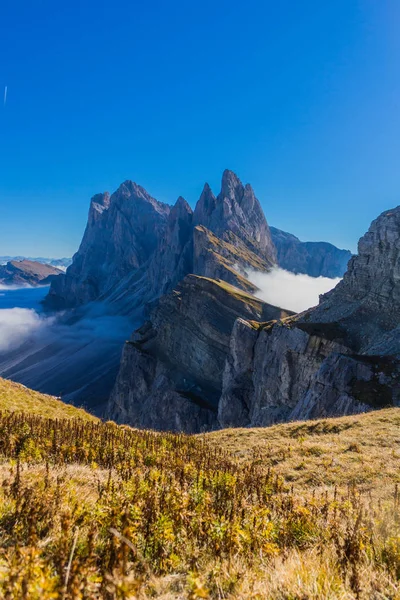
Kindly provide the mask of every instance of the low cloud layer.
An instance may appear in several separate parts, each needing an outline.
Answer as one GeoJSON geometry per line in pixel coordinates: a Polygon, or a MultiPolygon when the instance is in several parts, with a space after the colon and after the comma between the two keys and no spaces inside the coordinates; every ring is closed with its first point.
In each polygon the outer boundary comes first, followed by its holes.
{"type": "Polygon", "coordinates": [[[49,318],[43,318],[38,315],[35,310],[22,308],[13,308],[0,310],[0,352],[3,352],[16,349],[27,341],[43,334],[52,324],[55,319],[49,318]]]}
{"type": "Polygon", "coordinates": [[[301,312],[319,303],[319,295],[327,292],[336,286],[339,282],[340,278],[333,279],[324,277],[315,278],[304,274],[296,274],[277,268],[268,273],[256,272],[249,273],[248,277],[251,282],[258,287],[260,291],[256,295],[267,303],[297,312],[301,312]]]}
{"type": "Polygon", "coordinates": [[[113,315],[108,315],[104,306],[100,304],[94,304],[79,312],[59,314],[55,317],[41,315],[30,309],[18,308],[0,310],[0,375],[20,382],[28,386],[54,395],[61,396],[67,401],[77,401],[98,411],[109,395],[118,369],[123,345],[138,324],[134,319],[113,315]]]}

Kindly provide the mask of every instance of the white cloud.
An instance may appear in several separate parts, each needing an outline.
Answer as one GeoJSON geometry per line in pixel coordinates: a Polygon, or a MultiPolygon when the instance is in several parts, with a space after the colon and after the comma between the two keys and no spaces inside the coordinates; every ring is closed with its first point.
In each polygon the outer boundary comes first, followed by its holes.
{"type": "Polygon", "coordinates": [[[301,312],[319,303],[319,295],[329,291],[339,283],[340,278],[333,279],[324,277],[315,278],[304,274],[295,274],[276,267],[270,273],[264,273],[255,271],[248,273],[248,277],[251,282],[258,287],[260,291],[255,294],[267,303],[297,312],[301,312]]]}
{"type": "Polygon", "coordinates": [[[10,309],[4,309],[0,310],[0,352],[3,352],[16,349],[25,342],[41,334],[54,322],[54,318],[42,318],[33,309],[15,308],[10,309]]]}
{"type": "MultiPolygon", "coordinates": [[[[0,284],[0,290],[3,291],[11,291],[23,289],[31,288],[33,287],[27,284],[25,285],[8,285],[0,284]]],[[[46,286],[41,286],[44,287],[46,286]]]]}

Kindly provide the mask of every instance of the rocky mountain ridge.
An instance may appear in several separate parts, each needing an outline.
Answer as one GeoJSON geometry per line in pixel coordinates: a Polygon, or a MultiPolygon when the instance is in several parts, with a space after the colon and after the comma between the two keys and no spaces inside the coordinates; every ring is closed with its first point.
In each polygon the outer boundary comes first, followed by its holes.
{"type": "MultiPolygon", "coordinates": [[[[244,185],[232,171],[227,170],[223,173],[220,192],[216,197],[206,183],[194,211],[181,196],[173,207],[157,201],[142,187],[130,181],[123,183],[114,194],[105,193],[94,196],[91,201],[87,226],[79,249],[65,275],[52,285],[47,302],[49,308],[73,308],[98,299],[115,305],[115,312],[129,312],[129,305],[135,309],[140,303],[144,304],[170,291],[185,275],[192,273],[223,279],[249,290],[255,287],[243,278],[248,268],[267,271],[278,264],[283,255],[276,231],[272,235],[260,204],[249,184],[244,185]]],[[[316,275],[336,276],[341,269],[334,257],[330,261],[329,256],[338,253],[346,258],[349,253],[326,244],[325,257],[320,263],[303,261],[306,271],[316,275]]],[[[300,267],[293,267],[294,272],[303,272],[300,267]]],[[[303,248],[302,243],[298,241],[299,248],[303,248]]]]}
{"type": "Polygon", "coordinates": [[[225,295],[222,312],[216,313],[216,296],[209,293],[207,302],[198,288],[201,280],[184,281],[181,288],[162,298],[147,324],[135,334],[123,355],[122,365],[108,408],[108,414],[120,421],[144,427],[190,431],[221,427],[264,426],[277,422],[363,412],[380,407],[400,404],[400,207],[380,215],[359,243],[359,254],[350,261],[348,270],[342,282],[321,300],[319,306],[299,315],[289,316],[282,311],[261,302],[252,312],[252,297],[230,286],[213,281],[207,286],[223,286],[225,295]],[[216,358],[214,337],[203,333],[210,328],[210,320],[216,329],[216,339],[224,341],[224,351],[216,358]],[[241,307],[225,327],[230,305],[241,294],[241,307]],[[204,366],[199,384],[198,365],[204,366]],[[249,310],[252,316],[243,316],[249,310]],[[190,334],[186,328],[190,321],[190,334]]]}
{"type": "Polygon", "coordinates": [[[223,390],[219,406],[219,421],[221,425],[266,425],[278,421],[363,412],[374,408],[400,404],[400,207],[385,212],[372,223],[368,232],[360,239],[357,256],[352,258],[343,280],[330,292],[323,297],[317,307],[284,322],[261,325],[255,330],[246,321],[237,320],[232,334],[230,355],[227,360],[223,390]],[[239,353],[239,348],[247,348],[247,352],[239,353]]]}
{"type": "Polygon", "coordinates": [[[277,261],[280,267],[286,270],[296,273],[309,275],[313,277],[317,277],[322,276],[332,278],[342,277],[346,271],[348,263],[352,256],[350,250],[342,250],[327,242],[302,242],[295,236],[274,227],[270,227],[271,237],[277,251],[277,261]]]}
{"type": "Polygon", "coordinates": [[[114,420],[140,427],[191,432],[196,432],[217,427],[218,402],[222,389],[222,381],[225,362],[228,355],[232,327],[238,317],[260,320],[271,319],[280,319],[292,314],[277,307],[273,307],[225,282],[189,274],[171,293],[162,297],[153,310],[148,321],[134,333],[123,352],[120,371],[108,407],[108,416],[114,420]]]}
{"type": "MultiPolygon", "coordinates": [[[[250,270],[267,272],[277,264],[277,255],[268,224],[251,186],[242,184],[235,174],[228,170],[223,173],[220,192],[216,197],[206,183],[194,212],[182,197],[172,207],[157,201],[140,186],[130,181],[123,183],[114,194],[103,193],[92,197],[87,225],[81,245],[65,275],[61,275],[52,285],[46,303],[48,309],[63,308],[62,316],[57,319],[58,327],[49,331],[49,336],[0,359],[0,372],[44,391],[59,394],[71,401],[84,405],[101,415],[115,379],[123,340],[129,337],[133,329],[142,327],[145,321],[156,319],[162,306],[169,306],[174,317],[164,319],[171,330],[176,327],[178,338],[180,334],[189,335],[183,321],[186,317],[192,322],[191,333],[193,339],[200,339],[203,333],[194,333],[208,318],[197,301],[198,316],[173,309],[178,297],[200,295],[212,313],[219,314],[217,308],[220,287],[225,285],[226,308],[232,303],[230,284],[235,286],[235,296],[242,291],[245,295],[236,306],[235,318],[227,319],[231,330],[237,317],[257,321],[279,318],[290,313],[264,304],[263,316],[252,314],[249,294],[258,292],[246,277],[250,270]],[[198,279],[187,286],[187,279],[191,274],[214,282],[206,295],[198,279]],[[175,295],[181,284],[184,292],[175,295]]],[[[217,423],[217,399],[224,392],[224,376],[220,365],[229,359],[228,331],[216,333],[224,339],[223,361],[219,361],[218,386],[211,387],[212,373],[206,375],[200,394],[190,392],[186,400],[186,418],[171,408],[168,418],[161,423],[155,410],[153,427],[184,427],[191,430],[217,423]],[[196,399],[201,398],[203,416],[189,424],[190,410],[194,410],[196,399]],[[210,410],[209,393],[212,397],[212,414],[205,412],[210,410]]],[[[160,336],[156,335],[152,343],[154,369],[164,372],[164,397],[177,392],[170,404],[183,408],[182,393],[188,389],[169,377],[162,358],[165,354],[160,336]]],[[[137,407],[129,411],[120,393],[114,393],[115,413],[122,420],[127,414],[138,423],[148,423],[144,410],[138,410],[139,398],[135,392],[132,397],[137,407]]],[[[141,361],[125,348],[118,384],[121,389],[127,389],[124,377],[133,384],[129,371],[129,360],[137,361],[144,377],[148,377],[141,361]]],[[[168,352],[173,361],[187,365],[187,381],[199,386],[195,351],[187,354],[194,360],[190,365],[172,357],[177,347],[175,342],[168,352]]],[[[130,349],[138,350],[142,332],[134,335],[130,349]]],[[[214,355],[214,337],[206,337],[211,347],[204,354],[214,355]]],[[[152,398],[160,399],[152,387],[146,384],[152,398]]],[[[151,332],[164,328],[151,326],[151,332]]]]}
{"type": "Polygon", "coordinates": [[[250,263],[266,272],[276,265],[276,252],[271,239],[269,228],[260,204],[249,185],[244,186],[233,172],[227,170],[223,173],[220,193],[216,198],[206,183],[194,212],[183,198],[179,198],[173,207],[160,203],[149,195],[143,188],[132,182],[126,182],[113,194],[99,194],[92,198],[87,225],[81,245],[64,277],[52,285],[46,303],[51,308],[71,308],[95,301],[107,302],[110,310],[120,314],[135,314],[148,303],[167,293],[190,272],[215,278],[221,277],[245,289],[255,289],[241,275],[250,263]]]}

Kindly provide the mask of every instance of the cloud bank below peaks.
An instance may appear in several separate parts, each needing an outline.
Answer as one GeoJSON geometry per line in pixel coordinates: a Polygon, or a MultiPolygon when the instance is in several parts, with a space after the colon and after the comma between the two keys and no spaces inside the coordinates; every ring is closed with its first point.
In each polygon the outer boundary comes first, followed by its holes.
{"type": "Polygon", "coordinates": [[[268,273],[254,271],[247,273],[248,279],[260,289],[255,295],[267,303],[297,312],[301,312],[318,304],[319,300],[319,295],[328,292],[338,284],[341,279],[337,278],[333,279],[324,277],[319,277],[315,278],[305,274],[295,274],[279,268],[276,268],[268,273]]]}
{"type": "Polygon", "coordinates": [[[33,339],[37,336],[43,334],[54,321],[54,318],[42,318],[32,309],[18,308],[0,309],[0,352],[10,351],[17,348],[27,341],[33,339]]]}

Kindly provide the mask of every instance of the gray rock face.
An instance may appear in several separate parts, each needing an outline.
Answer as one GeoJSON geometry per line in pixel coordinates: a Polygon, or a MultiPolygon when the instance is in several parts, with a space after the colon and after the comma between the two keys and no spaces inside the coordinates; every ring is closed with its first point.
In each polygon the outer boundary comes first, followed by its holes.
{"type": "Polygon", "coordinates": [[[270,227],[272,240],[277,250],[277,260],[280,267],[286,270],[296,273],[303,273],[315,277],[323,276],[331,278],[342,277],[346,271],[349,260],[352,256],[350,251],[340,249],[329,243],[323,242],[302,242],[295,236],[278,229],[274,227],[270,227]]]}
{"type": "Polygon", "coordinates": [[[107,193],[97,195],[92,198],[87,225],[81,245],[65,275],[52,285],[46,304],[52,308],[72,308],[98,299],[112,305],[110,310],[119,314],[127,314],[168,292],[186,275],[193,272],[226,279],[245,289],[255,288],[236,273],[250,264],[262,270],[269,270],[276,262],[275,249],[272,243],[268,225],[258,201],[249,185],[244,186],[232,171],[224,171],[220,194],[215,198],[207,183],[193,213],[184,198],[179,198],[173,208],[154,200],[142,187],[128,180],[111,196],[107,193]],[[200,255],[204,247],[204,240],[195,232],[198,225],[205,226],[213,237],[213,243],[208,239],[209,251],[200,255]]]}
{"type": "Polygon", "coordinates": [[[253,269],[264,272],[270,270],[270,262],[252,251],[244,242],[231,231],[225,231],[221,239],[201,224],[194,228],[193,237],[193,264],[192,269],[193,273],[214,279],[221,279],[245,291],[256,292],[257,288],[246,279],[246,274],[249,269],[253,269]]]}
{"type": "Polygon", "coordinates": [[[126,276],[138,270],[149,258],[156,248],[166,228],[170,207],[155,200],[140,186],[130,181],[125,181],[111,197],[106,193],[93,196],[90,207],[87,226],[79,249],[65,275],[51,287],[48,298],[48,305],[59,308],[75,307],[98,299],[126,276]]]}
{"type": "MultiPolygon", "coordinates": [[[[399,209],[384,214],[372,224],[369,231],[360,242],[358,256],[352,259],[343,281],[331,292],[321,299],[320,306],[294,317],[262,303],[252,304],[255,299],[224,283],[190,276],[171,294],[162,298],[151,316],[151,322],[137,332],[124,352],[123,365],[108,410],[120,420],[137,426],[194,431],[220,426],[264,426],[283,421],[361,412],[384,406],[400,404],[400,361],[399,250],[400,230],[399,209]]],[[[218,237],[204,226],[196,226],[194,232],[194,267],[214,278],[220,274],[227,280],[239,255],[244,269],[260,258],[233,232],[218,237]]],[[[212,197],[204,206],[213,206],[212,197]]]]}
{"type": "Polygon", "coordinates": [[[252,188],[249,184],[243,185],[237,176],[232,171],[224,170],[220,193],[216,199],[207,183],[194,211],[194,224],[204,226],[219,237],[223,237],[226,231],[230,231],[243,241],[248,248],[268,262],[272,266],[276,264],[276,251],[271,238],[269,227],[260,204],[256,197],[252,188]]]}
{"type": "Polygon", "coordinates": [[[168,217],[167,224],[164,234],[160,241],[157,250],[149,264],[148,274],[154,296],[157,297],[170,291],[175,284],[181,280],[189,273],[193,270],[193,261],[192,257],[193,251],[192,237],[193,233],[193,211],[185,200],[180,196],[176,203],[172,208],[168,217]]]}
{"type": "MultiPolygon", "coordinates": [[[[219,426],[265,425],[286,419],[353,412],[399,402],[400,310],[400,208],[388,211],[375,221],[360,243],[358,256],[352,259],[343,281],[331,292],[322,298],[318,307],[294,318],[281,309],[269,306],[249,295],[255,288],[245,279],[248,268],[267,271],[276,264],[276,254],[267,222],[250,186],[242,184],[232,172],[225,170],[219,196],[206,185],[194,212],[181,197],[172,208],[158,202],[139,186],[127,181],[111,197],[105,193],[92,199],[87,228],[81,246],[65,276],[60,276],[52,286],[49,301],[53,306],[74,307],[99,299],[109,310],[143,323],[145,310],[150,319],[137,330],[124,348],[120,370],[107,410],[110,418],[136,426],[178,431],[196,432],[219,426]]],[[[296,251],[297,270],[300,263],[317,274],[331,275],[337,266],[330,247],[320,250],[321,257],[316,261],[317,246],[310,248],[292,240],[287,259],[296,251]]]]}
{"type": "Polygon", "coordinates": [[[240,320],[234,325],[223,381],[223,389],[219,406],[219,421],[222,426],[267,425],[278,421],[355,413],[400,403],[400,207],[384,213],[373,222],[368,232],[359,242],[359,254],[350,261],[348,271],[337,287],[321,298],[319,306],[303,314],[280,323],[261,325],[257,328],[240,320]]]}
{"type": "Polygon", "coordinates": [[[376,408],[400,404],[400,366],[398,361],[390,357],[354,355],[345,355],[333,352],[322,363],[319,369],[315,374],[307,391],[290,414],[290,419],[310,419],[320,417],[327,417],[366,412],[376,408]]]}
{"type": "Polygon", "coordinates": [[[151,320],[137,330],[124,349],[121,368],[108,408],[108,414],[115,420],[136,426],[175,431],[197,432],[217,426],[217,406],[222,387],[222,379],[225,362],[228,353],[232,327],[238,316],[251,319],[282,318],[288,313],[254,298],[223,282],[219,282],[189,274],[172,293],[162,297],[151,314],[151,320]]]}
{"type": "MultiPolygon", "coordinates": [[[[391,349],[398,331],[400,310],[400,207],[385,212],[372,223],[367,233],[359,240],[358,255],[352,258],[342,281],[330,292],[322,297],[319,306],[313,311],[311,316],[307,315],[304,319],[311,319],[316,322],[337,322],[346,330],[349,341],[359,352],[375,352],[374,348],[376,344],[381,344],[383,334],[392,338],[391,349]]],[[[386,353],[385,349],[381,347],[381,353],[386,353]]]]}
{"type": "Polygon", "coordinates": [[[258,328],[251,328],[243,321],[238,321],[232,333],[230,354],[227,360],[223,382],[223,390],[219,406],[219,419],[221,426],[263,426],[289,419],[292,412],[304,396],[313,377],[322,362],[333,352],[344,352],[348,350],[338,342],[321,335],[311,335],[296,325],[296,321],[288,318],[288,322],[260,324],[258,328]],[[242,353],[240,345],[242,339],[246,340],[246,352],[242,353]],[[245,382],[245,394],[242,393],[242,382],[245,382]],[[243,353],[247,357],[243,361],[243,353]]]}

